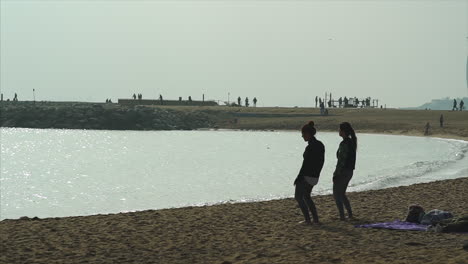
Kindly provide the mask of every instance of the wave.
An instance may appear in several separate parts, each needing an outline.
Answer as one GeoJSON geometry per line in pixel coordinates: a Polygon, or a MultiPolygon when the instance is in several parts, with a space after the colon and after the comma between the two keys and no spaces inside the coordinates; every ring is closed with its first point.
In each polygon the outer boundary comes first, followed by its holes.
{"type": "Polygon", "coordinates": [[[438,180],[450,179],[468,176],[467,158],[466,154],[468,151],[468,143],[465,141],[452,140],[455,150],[450,160],[422,161],[418,161],[402,167],[397,167],[389,171],[382,170],[367,176],[367,179],[350,184],[350,189],[353,191],[361,191],[375,189],[380,189],[399,186],[438,180]]]}

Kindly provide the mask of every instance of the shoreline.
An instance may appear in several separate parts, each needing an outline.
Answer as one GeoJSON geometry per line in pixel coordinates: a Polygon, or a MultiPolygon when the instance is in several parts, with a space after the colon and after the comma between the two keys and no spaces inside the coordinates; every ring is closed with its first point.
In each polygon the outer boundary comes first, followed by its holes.
{"type": "Polygon", "coordinates": [[[1,104],[0,127],[49,128],[112,130],[175,130],[214,129],[299,130],[303,124],[310,120],[315,120],[317,131],[335,131],[339,123],[346,121],[351,123],[357,132],[395,134],[423,135],[426,123],[430,123],[430,134],[444,137],[468,140],[468,128],[466,124],[468,117],[468,111],[424,110],[385,109],[365,108],[338,108],[330,109],[330,115],[322,116],[317,108],[234,107],[214,106],[130,106],[115,104],[79,103],[75,102],[66,103],[29,104],[21,102],[17,104],[1,104]],[[439,127],[439,115],[444,115],[444,127],[439,127]]]}

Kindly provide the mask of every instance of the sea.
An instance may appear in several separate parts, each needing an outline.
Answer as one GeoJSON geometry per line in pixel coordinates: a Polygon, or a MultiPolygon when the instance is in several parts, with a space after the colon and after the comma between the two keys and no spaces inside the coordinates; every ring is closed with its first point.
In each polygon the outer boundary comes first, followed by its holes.
{"type": "MultiPolygon", "coordinates": [[[[280,199],[292,197],[294,193],[293,182],[301,166],[303,152],[307,144],[296,131],[245,131],[223,130],[189,131],[130,131],[0,128],[1,155],[0,172],[0,219],[14,219],[24,216],[41,218],[92,215],[145,210],[280,199]]],[[[356,169],[348,191],[357,191],[379,189],[468,176],[468,141],[420,137],[368,134],[358,134],[358,148],[356,169]]],[[[332,189],[332,176],[336,163],[336,152],[341,139],[337,133],[319,132],[316,137],[325,144],[326,160],[318,183],[313,190],[313,195],[330,194],[332,189]]]]}

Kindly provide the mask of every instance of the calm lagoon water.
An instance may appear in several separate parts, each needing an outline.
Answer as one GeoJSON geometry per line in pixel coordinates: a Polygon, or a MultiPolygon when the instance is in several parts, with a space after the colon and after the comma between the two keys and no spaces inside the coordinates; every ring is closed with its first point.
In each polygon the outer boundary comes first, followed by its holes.
{"type": "MultiPolygon", "coordinates": [[[[300,168],[305,143],[298,132],[223,131],[111,131],[1,128],[1,168],[0,183],[1,199],[0,218],[18,218],[22,216],[54,217],[166,208],[218,203],[263,200],[292,197],[294,189],[292,184],[300,168]]],[[[349,191],[375,189],[468,176],[468,142],[452,140],[416,137],[359,134],[359,144],[357,166],[349,191]]],[[[314,189],[313,194],[326,194],[331,192],[332,185],[331,180],[336,160],[335,155],[340,139],[336,133],[318,133],[317,138],[326,145],[326,160],[319,183],[314,189]]]]}

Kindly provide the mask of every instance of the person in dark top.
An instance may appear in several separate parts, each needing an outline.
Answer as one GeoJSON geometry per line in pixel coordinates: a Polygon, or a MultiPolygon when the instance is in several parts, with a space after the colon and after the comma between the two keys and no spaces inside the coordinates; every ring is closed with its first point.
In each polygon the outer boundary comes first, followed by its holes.
{"type": "Polygon", "coordinates": [[[429,135],[430,125],[430,124],[428,121],[425,126],[425,130],[424,134],[425,136],[429,135]]]}
{"type": "Polygon", "coordinates": [[[315,138],[316,131],[313,120],[302,127],[302,136],[304,140],[308,142],[308,144],[303,155],[303,162],[299,173],[294,182],[295,188],[295,197],[304,216],[305,220],[304,224],[311,224],[311,219],[309,214],[309,210],[311,211],[314,223],[320,223],[315,205],[311,198],[312,187],[317,184],[324,162],[325,147],[320,141],[315,138]]]}
{"type": "Polygon", "coordinates": [[[340,124],[339,134],[343,139],[339,146],[337,153],[337,163],[335,171],[333,175],[333,194],[339,213],[340,220],[345,220],[345,217],[343,205],[344,205],[350,219],[353,216],[351,206],[349,200],[346,195],[346,190],[351,179],[355,168],[357,144],[357,138],[353,129],[350,123],[345,122],[340,124]]]}

